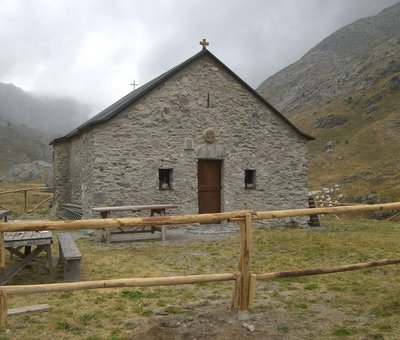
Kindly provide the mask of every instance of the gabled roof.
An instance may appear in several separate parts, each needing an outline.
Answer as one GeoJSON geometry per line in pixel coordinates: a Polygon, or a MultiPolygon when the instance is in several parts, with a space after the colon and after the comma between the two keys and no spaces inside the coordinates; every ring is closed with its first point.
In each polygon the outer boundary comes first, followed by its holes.
{"type": "Polygon", "coordinates": [[[175,74],[196,60],[205,55],[207,55],[214,60],[229,73],[240,83],[245,87],[255,96],[259,99],[272,111],[282,119],[297,132],[303,137],[309,140],[314,140],[315,138],[302,132],[294,125],[282,114],[276,109],[263,97],[245,82],[207,49],[202,49],[201,51],[177,66],[150,81],[144,85],[133,91],[128,94],[90,119],[63,137],[57,138],[49,143],[52,144],[66,140],[74,136],[90,127],[109,121],[125,109],[150,92],[159,85],[166,81],[175,74]]]}

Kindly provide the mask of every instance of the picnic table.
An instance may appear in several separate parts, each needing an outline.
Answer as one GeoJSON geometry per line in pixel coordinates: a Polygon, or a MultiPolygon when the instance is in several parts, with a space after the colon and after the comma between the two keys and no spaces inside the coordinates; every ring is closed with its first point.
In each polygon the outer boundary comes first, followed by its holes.
{"type": "Polygon", "coordinates": [[[0,210],[0,220],[4,218],[4,222],[7,222],[7,217],[10,213],[12,211],[8,210],[0,210]]]}
{"type": "Polygon", "coordinates": [[[0,284],[4,285],[13,277],[26,267],[34,266],[38,266],[45,269],[49,274],[51,279],[53,276],[53,268],[51,248],[52,240],[52,233],[49,231],[39,231],[37,232],[31,231],[25,232],[4,232],[4,248],[10,252],[11,256],[15,255],[22,260],[14,262],[11,265],[0,268],[0,284]],[[46,262],[44,263],[39,261],[39,256],[42,252],[46,252],[46,262]]]}
{"type": "MultiPolygon", "coordinates": [[[[131,212],[146,211],[146,210],[150,211],[150,216],[154,216],[155,214],[162,215],[166,215],[167,209],[174,209],[180,206],[173,204],[155,204],[153,205],[146,205],[124,206],[100,207],[96,207],[92,209],[95,212],[99,212],[102,218],[110,218],[112,212],[123,212],[127,211],[131,212]]],[[[153,235],[156,231],[161,232],[161,241],[165,241],[166,235],[166,228],[167,227],[163,226],[158,227],[154,226],[150,228],[143,227],[119,228],[116,230],[106,229],[103,235],[108,245],[113,241],[118,241],[137,240],[131,236],[140,233],[147,233],[151,232],[153,235]]]]}

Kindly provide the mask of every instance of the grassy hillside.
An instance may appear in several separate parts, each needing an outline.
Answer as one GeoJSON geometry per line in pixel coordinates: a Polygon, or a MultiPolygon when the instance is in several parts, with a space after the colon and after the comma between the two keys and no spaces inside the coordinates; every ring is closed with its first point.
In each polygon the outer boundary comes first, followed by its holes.
{"type": "Polygon", "coordinates": [[[391,90],[390,85],[396,75],[389,77],[381,77],[376,80],[376,86],[368,90],[362,91],[350,97],[347,95],[335,97],[327,103],[317,106],[302,112],[296,112],[291,115],[291,120],[306,132],[316,137],[316,141],[309,143],[311,160],[310,165],[310,188],[314,189],[339,183],[343,192],[350,195],[357,195],[376,194],[400,200],[400,159],[399,155],[400,137],[400,90],[391,90]],[[329,128],[329,123],[338,125],[329,128]]]}
{"type": "Polygon", "coordinates": [[[400,123],[400,29],[400,2],[371,17],[361,19],[338,30],[323,40],[296,62],[267,79],[259,86],[258,91],[301,129],[317,138],[315,142],[309,143],[311,156],[310,169],[310,189],[318,189],[338,184],[346,195],[379,195],[400,201],[400,159],[399,155],[400,137],[399,133],[400,123]]]}

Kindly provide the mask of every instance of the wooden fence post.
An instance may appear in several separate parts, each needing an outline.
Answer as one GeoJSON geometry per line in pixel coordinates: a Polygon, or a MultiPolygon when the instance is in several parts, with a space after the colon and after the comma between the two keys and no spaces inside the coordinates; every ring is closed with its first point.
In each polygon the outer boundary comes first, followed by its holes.
{"type": "Polygon", "coordinates": [[[1,271],[5,266],[5,247],[4,236],[4,232],[0,231],[0,265],[1,271]]]}
{"type": "Polygon", "coordinates": [[[240,234],[241,242],[240,257],[238,269],[240,273],[240,277],[238,281],[234,296],[233,306],[239,308],[238,315],[239,320],[247,320],[249,317],[248,312],[251,300],[251,288],[255,286],[251,284],[250,263],[253,247],[252,218],[251,214],[246,214],[245,220],[240,221],[240,234]]]}
{"type": "Polygon", "coordinates": [[[2,290],[0,290],[0,328],[5,328],[7,323],[7,313],[8,309],[7,304],[7,293],[2,290]]]}
{"type": "Polygon", "coordinates": [[[27,211],[27,192],[29,191],[25,190],[24,191],[24,213],[28,212],[27,211]]]}
{"type": "Polygon", "coordinates": [[[45,203],[47,202],[55,196],[53,195],[50,196],[46,198],[46,199],[42,201],[33,208],[28,211],[28,213],[32,213],[35,210],[41,206],[45,203]]]}
{"type": "MultiPolygon", "coordinates": [[[[4,233],[1,229],[0,232],[0,280],[2,281],[4,277],[4,273],[6,262],[5,246],[4,233]]],[[[5,222],[7,222],[7,215],[5,215],[4,218],[5,222]]]]}

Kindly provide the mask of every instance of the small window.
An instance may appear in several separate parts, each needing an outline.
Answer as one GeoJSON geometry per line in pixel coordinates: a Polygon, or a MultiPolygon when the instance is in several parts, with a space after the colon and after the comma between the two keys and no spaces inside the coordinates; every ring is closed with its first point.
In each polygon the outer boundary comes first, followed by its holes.
{"type": "Polygon", "coordinates": [[[255,170],[245,170],[244,175],[245,188],[248,189],[254,189],[255,187],[255,170]]]}
{"type": "Polygon", "coordinates": [[[174,169],[159,169],[159,189],[162,190],[171,190],[172,188],[172,170],[174,169]]]}

